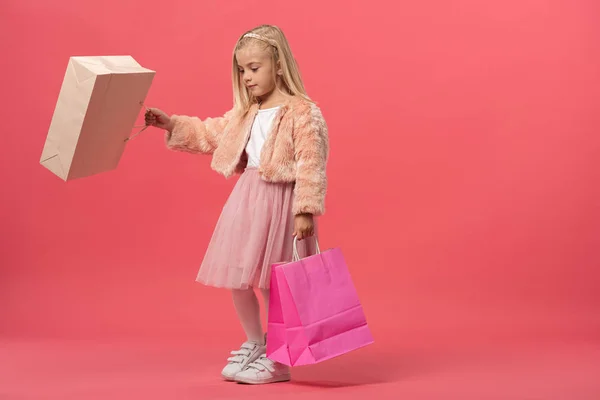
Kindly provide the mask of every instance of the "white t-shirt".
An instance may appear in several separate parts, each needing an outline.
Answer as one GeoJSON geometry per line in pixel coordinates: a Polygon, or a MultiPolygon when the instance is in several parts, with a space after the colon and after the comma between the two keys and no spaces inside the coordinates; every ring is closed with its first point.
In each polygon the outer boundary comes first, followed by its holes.
{"type": "Polygon", "coordinates": [[[273,108],[257,110],[259,111],[253,123],[249,140],[246,146],[246,152],[248,156],[248,167],[253,167],[258,168],[260,163],[260,157],[263,146],[266,141],[271,129],[273,121],[280,107],[275,107],[273,108]]]}

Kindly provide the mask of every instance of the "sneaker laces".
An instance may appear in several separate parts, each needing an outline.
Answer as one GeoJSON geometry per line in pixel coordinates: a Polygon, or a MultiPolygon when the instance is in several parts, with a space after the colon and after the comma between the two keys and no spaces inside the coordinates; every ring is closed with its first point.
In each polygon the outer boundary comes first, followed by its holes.
{"type": "Polygon", "coordinates": [[[263,354],[255,361],[251,363],[246,367],[249,369],[255,369],[259,371],[264,371],[266,370],[270,372],[274,372],[275,371],[274,362],[265,355],[263,354]]]}
{"type": "Polygon", "coordinates": [[[242,344],[241,348],[230,353],[232,357],[230,357],[227,359],[229,363],[239,363],[243,364],[251,355],[256,345],[247,341],[246,343],[242,344]]]}

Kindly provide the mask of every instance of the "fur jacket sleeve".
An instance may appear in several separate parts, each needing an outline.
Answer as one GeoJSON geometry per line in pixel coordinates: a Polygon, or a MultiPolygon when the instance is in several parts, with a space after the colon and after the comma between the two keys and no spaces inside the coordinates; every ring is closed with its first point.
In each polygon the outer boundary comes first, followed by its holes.
{"type": "Polygon", "coordinates": [[[174,115],[171,117],[173,122],[173,130],[166,135],[166,141],[167,147],[173,150],[199,154],[212,154],[216,149],[228,123],[232,116],[234,111],[229,111],[221,117],[209,118],[202,120],[197,117],[174,115]]]}
{"type": "Polygon", "coordinates": [[[327,179],[326,168],[329,152],[328,128],[320,110],[316,105],[309,105],[302,110],[295,120],[293,133],[294,147],[294,155],[296,163],[295,192],[293,207],[294,215],[307,213],[317,216],[324,214],[325,210],[325,197],[327,189],[327,179]]]}

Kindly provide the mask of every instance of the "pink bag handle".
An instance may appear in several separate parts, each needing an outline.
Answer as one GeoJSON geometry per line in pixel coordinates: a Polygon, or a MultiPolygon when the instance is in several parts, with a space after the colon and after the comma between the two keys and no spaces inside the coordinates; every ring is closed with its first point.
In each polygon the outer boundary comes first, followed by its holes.
{"type": "MultiPolygon", "coordinates": [[[[298,241],[297,237],[294,237],[293,244],[293,262],[301,261],[300,260],[300,259],[297,247],[297,241],[298,241]]],[[[320,254],[321,252],[319,246],[318,240],[316,236],[314,236],[314,238],[316,246],[316,254],[320,254]]]]}

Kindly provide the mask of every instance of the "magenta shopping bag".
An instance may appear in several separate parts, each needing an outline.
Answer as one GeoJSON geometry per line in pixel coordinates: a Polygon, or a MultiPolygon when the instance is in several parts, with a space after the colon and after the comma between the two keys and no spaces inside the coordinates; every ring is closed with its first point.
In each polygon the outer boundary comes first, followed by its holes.
{"type": "Polygon", "coordinates": [[[333,249],[320,253],[317,246],[317,254],[303,259],[299,259],[295,239],[294,242],[294,262],[274,265],[272,269],[267,342],[267,356],[271,359],[290,366],[306,365],[321,362],[373,343],[373,338],[367,324],[365,315],[346,264],[340,249],[333,249]]]}

